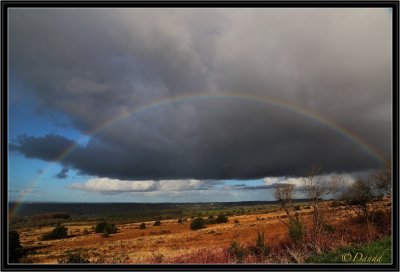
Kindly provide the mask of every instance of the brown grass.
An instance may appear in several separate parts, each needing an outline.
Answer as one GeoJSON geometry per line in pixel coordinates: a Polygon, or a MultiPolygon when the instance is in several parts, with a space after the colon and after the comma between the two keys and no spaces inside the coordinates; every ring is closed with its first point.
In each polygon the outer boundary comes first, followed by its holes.
{"type": "MultiPolygon", "coordinates": [[[[19,230],[22,245],[30,250],[24,261],[35,263],[58,263],[59,259],[65,257],[67,252],[79,250],[92,262],[99,263],[227,263],[234,262],[227,250],[234,239],[248,248],[254,246],[257,236],[257,232],[264,232],[266,243],[269,248],[269,254],[263,257],[247,254],[244,260],[245,263],[293,263],[302,262],[316,250],[320,252],[333,250],[347,245],[364,243],[390,234],[391,223],[376,228],[372,223],[368,230],[364,224],[356,222],[353,212],[347,207],[330,207],[327,201],[323,208],[327,222],[335,227],[335,232],[319,236],[316,246],[311,243],[311,239],[307,233],[304,243],[295,246],[287,237],[287,229],[284,223],[286,219],[284,212],[278,210],[265,214],[233,216],[229,218],[229,223],[209,225],[204,229],[194,231],[190,229],[190,221],[178,224],[176,220],[163,220],[160,226],[152,226],[151,222],[145,222],[148,229],[139,229],[139,223],[126,224],[118,225],[118,232],[105,238],[98,234],[91,231],[87,234],[83,233],[85,229],[91,230],[92,225],[69,225],[68,229],[70,237],[65,239],[46,241],[39,241],[41,235],[51,230],[51,227],[32,228],[19,230]],[[234,223],[235,219],[241,223],[234,223]]],[[[301,219],[309,231],[311,228],[311,215],[312,209],[300,209],[301,219]]],[[[391,201],[386,199],[379,205],[386,213],[390,215],[390,207],[385,204],[391,201]]],[[[390,216],[386,217],[390,221],[390,216]]]]}

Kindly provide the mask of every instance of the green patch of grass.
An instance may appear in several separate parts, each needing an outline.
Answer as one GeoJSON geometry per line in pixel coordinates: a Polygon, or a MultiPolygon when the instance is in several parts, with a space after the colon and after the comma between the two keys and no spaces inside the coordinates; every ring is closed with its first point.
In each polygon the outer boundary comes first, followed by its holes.
{"type": "Polygon", "coordinates": [[[391,257],[392,253],[391,248],[391,237],[384,238],[386,239],[376,241],[360,246],[356,246],[348,247],[337,250],[333,252],[318,254],[311,256],[307,261],[307,263],[391,263],[392,261],[391,257]]]}

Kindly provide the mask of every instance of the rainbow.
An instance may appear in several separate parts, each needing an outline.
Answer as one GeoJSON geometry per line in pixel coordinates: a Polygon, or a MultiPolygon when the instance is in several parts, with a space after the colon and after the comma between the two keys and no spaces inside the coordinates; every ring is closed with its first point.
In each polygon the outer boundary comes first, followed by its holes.
{"type": "MultiPolygon", "coordinates": [[[[193,94],[183,95],[156,100],[144,105],[136,107],[131,110],[124,111],[115,117],[111,118],[93,129],[84,133],[86,137],[90,136],[92,137],[115,124],[131,116],[159,107],[173,103],[180,103],[192,100],[207,99],[237,99],[250,101],[256,103],[261,103],[278,107],[292,112],[304,116],[304,117],[315,121],[330,128],[342,136],[359,146],[365,151],[381,163],[385,161],[385,155],[380,151],[365,141],[352,131],[318,114],[307,109],[291,103],[271,97],[246,94],[211,93],[210,93],[191,93],[193,94]]],[[[10,213],[11,215],[15,214],[18,208],[23,201],[23,198],[30,194],[36,185],[53,167],[59,163],[80,146],[81,139],[71,145],[62,152],[50,163],[49,167],[34,179],[31,184],[25,192],[25,194],[18,199],[17,203],[10,213]]]]}

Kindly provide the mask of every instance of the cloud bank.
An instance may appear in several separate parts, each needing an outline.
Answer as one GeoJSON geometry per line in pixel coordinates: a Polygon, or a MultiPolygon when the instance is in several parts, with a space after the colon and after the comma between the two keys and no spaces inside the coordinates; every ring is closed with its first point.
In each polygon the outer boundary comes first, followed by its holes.
{"type": "MultiPolygon", "coordinates": [[[[40,137],[27,134],[11,140],[10,150],[31,158],[60,162],[63,167],[88,175],[105,178],[91,180],[74,188],[89,190],[149,190],[155,186],[163,191],[163,180],[244,179],[303,175],[312,164],[320,163],[326,173],[360,171],[377,167],[382,163],[358,143],[319,120],[326,119],[347,129],[388,157],[391,146],[391,17],[385,9],[378,9],[176,9],[15,9],[10,11],[10,76],[23,82],[22,97],[32,97],[38,114],[49,119],[56,113],[68,117],[70,128],[91,137],[87,145],[76,145],[76,139],[44,132],[40,137]],[[109,125],[103,125],[125,112],[134,112],[138,109],[144,109],[109,125]],[[152,182],[129,182],[121,180],[152,180],[152,182]],[[312,112],[315,119],[300,112],[312,112]],[[193,96],[187,99],[172,99],[183,96],[193,96]],[[91,135],[99,126],[104,128],[91,135]],[[254,97],[258,99],[246,99],[237,97],[254,97]],[[59,157],[69,149],[69,154],[59,157]],[[209,95],[209,98],[194,98],[209,95]]],[[[10,96],[22,95],[11,91],[10,96]]]]}

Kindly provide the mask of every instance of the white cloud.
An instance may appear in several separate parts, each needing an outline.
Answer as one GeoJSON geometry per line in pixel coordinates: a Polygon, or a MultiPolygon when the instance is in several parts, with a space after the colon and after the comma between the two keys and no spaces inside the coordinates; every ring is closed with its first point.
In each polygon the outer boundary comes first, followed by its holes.
{"type": "Polygon", "coordinates": [[[123,180],[106,178],[94,178],[90,179],[84,183],[75,183],[69,186],[69,188],[88,191],[106,193],[138,192],[152,192],[156,191],[169,192],[175,192],[191,190],[206,190],[210,188],[215,183],[205,180],[188,179],[186,180],[166,180],[156,181],[152,180],[136,181],[123,180]]]}
{"type": "MultiPolygon", "coordinates": [[[[283,183],[292,184],[299,187],[303,185],[303,178],[305,177],[267,177],[263,179],[263,181],[265,186],[270,186],[276,184],[283,183]]],[[[326,181],[330,180],[332,176],[338,176],[342,178],[345,184],[350,184],[356,181],[357,177],[361,177],[365,176],[370,172],[368,171],[360,171],[362,172],[342,173],[344,174],[333,173],[317,176],[319,177],[323,180],[327,180],[326,181]]]]}
{"type": "Polygon", "coordinates": [[[285,178],[281,177],[267,177],[263,179],[264,185],[267,186],[272,185],[278,183],[279,183],[285,178]]]}
{"type": "Polygon", "coordinates": [[[194,179],[191,179],[187,180],[163,180],[159,182],[159,190],[164,191],[179,191],[186,190],[197,189],[204,186],[206,182],[199,180],[194,179]]]}
{"type": "Polygon", "coordinates": [[[86,183],[80,184],[82,183],[76,183],[69,186],[70,188],[96,192],[136,192],[134,191],[140,192],[147,191],[151,190],[155,188],[155,182],[150,180],[146,181],[129,181],[116,179],[104,178],[95,178],[89,179],[86,183]]]}

